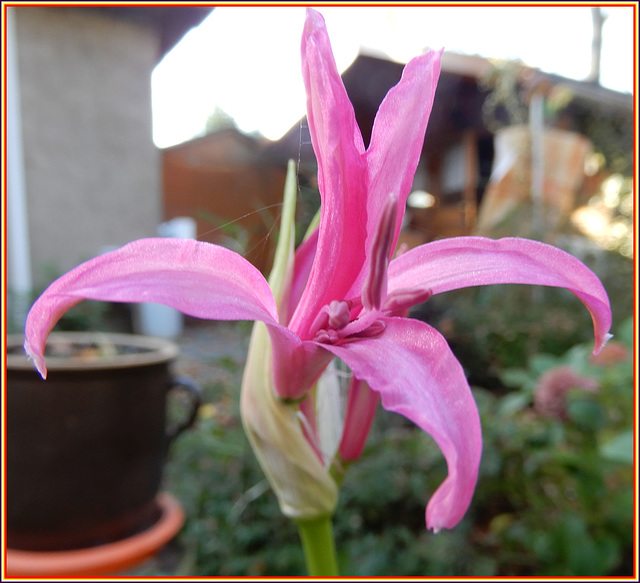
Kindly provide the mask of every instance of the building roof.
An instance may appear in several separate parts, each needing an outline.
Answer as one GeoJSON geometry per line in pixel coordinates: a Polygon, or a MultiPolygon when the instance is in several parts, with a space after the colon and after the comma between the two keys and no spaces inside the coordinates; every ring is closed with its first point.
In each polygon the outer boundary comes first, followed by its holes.
{"type": "MultiPolygon", "coordinates": [[[[451,52],[444,52],[436,97],[430,118],[424,147],[426,151],[443,151],[460,137],[461,132],[467,129],[474,129],[481,135],[491,131],[486,127],[482,111],[484,101],[491,90],[482,83],[493,68],[492,60],[476,55],[468,55],[451,52]]],[[[342,77],[356,113],[356,117],[366,144],[369,139],[374,118],[380,103],[389,89],[399,81],[405,64],[391,59],[386,55],[369,49],[361,49],[360,54],[343,73],[342,77]]],[[[633,114],[633,97],[629,94],[617,92],[591,82],[574,80],[527,67],[523,65],[519,72],[519,80],[525,91],[540,90],[545,92],[560,85],[568,89],[573,98],[573,107],[581,116],[596,111],[604,117],[631,122],[633,114]]],[[[267,146],[270,155],[283,160],[297,152],[303,163],[313,160],[313,153],[310,148],[300,149],[300,145],[310,141],[307,124],[303,119],[278,141],[267,146]]]]}
{"type": "Polygon", "coordinates": [[[183,37],[190,29],[197,26],[210,14],[214,7],[210,6],[188,6],[150,5],[146,6],[140,5],[110,5],[104,6],[96,5],[94,6],[84,6],[85,9],[91,9],[118,18],[150,26],[159,31],[160,35],[160,53],[157,60],[162,59],[183,37]]]}

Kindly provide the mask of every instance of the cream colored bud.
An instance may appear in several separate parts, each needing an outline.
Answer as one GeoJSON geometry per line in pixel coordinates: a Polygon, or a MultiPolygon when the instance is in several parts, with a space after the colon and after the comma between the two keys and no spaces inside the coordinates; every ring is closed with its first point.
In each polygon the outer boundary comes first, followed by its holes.
{"type": "Polygon", "coordinates": [[[272,353],[270,340],[265,324],[256,323],[252,335],[243,380],[241,398],[241,411],[244,427],[255,454],[277,497],[283,514],[295,520],[304,520],[333,514],[337,505],[338,489],[329,472],[303,434],[297,405],[287,404],[277,397],[272,380],[272,353]]]}

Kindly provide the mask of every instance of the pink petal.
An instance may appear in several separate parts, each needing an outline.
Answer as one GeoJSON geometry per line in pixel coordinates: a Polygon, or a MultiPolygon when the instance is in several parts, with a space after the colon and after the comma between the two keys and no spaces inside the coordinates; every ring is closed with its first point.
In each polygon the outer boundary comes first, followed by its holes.
{"type": "Polygon", "coordinates": [[[326,367],[332,359],[332,355],[324,350],[322,346],[311,341],[302,341],[296,334],[285,328],[278,326],[268,325],[273,351],[273,370],[274,384],[279,396],[284,399],[297,400],[303,397],[306,392],[318,379],[326,367]]]}
{"type": "Polygon", "coordinates": [[[353,109],[336,66],[322,15],[308,8],[302,43],[303,74],[307,96],[307,116],[312,141],[318,164],[318,180],[322,209],[317,250],[309,281],[290,325],[303,339],[308,335],[311,321],[322,307],[335,299],[343,299],[364,265],[367,217],[366,170],[363,158],[364,146],[353,109]]]}
{"type": "Polygon", "coordinates": [[[480,421],[477,408],[461,366],[450,350],[444,338],[432,328],[420,321],[400,318],[385,318],[386,330],[380,337],[324,347],[343,360],[352,370],[356,377],[367,382],[371,389],[380,393],[383,407],[387,410],[401,414],[415,423],[434,438],[447,460],[448,476],[429,501],[426,513],[427,527],[436,530],[453,527],[462,519],[469,505],[475,488],[482,447],[480,421]]]}
{"type": "Polygon", "coordinates": [[[367,383],[356,378],[352,377],[349,385],[343,433],[339,447],[340,456],[345,461],[354,461],[360,457],[373,422],[380,397],[378,393],[370,389],[367,383]]]}
{"type": "Polygon", "coordinates": [[[597,276],[575,257],[555,247],[535,241],[518,238],[507,238],[496,240],[480,237],[457,237],[432,242],[412,249],[391,262],[388,273],[388,294],[404,289],[429,289],[435,294],[461,288],[491,284],[526,284],[564,287],[576,295],[585,305],[591,314],[594,326],[596,354],[610,337],[611,311],[607,294],[597,276]]]}
{"type": "Polygon", "coordinates": [[[398,213],[394,237],[394,248],[400,230],[406,202],[421,154],[427,126],[433,103],[440,71],[440,62],[442,50],[428,52],[411,60],[404,68],[401,80],[390,90],[381,104],[374,122],[370,144],[366,154],[368,193],[368,234],[374,233],[387,197],[391,194],[398,196],[398,213]]]}
{"type": "Polygon", "coordinates": [[[318,239],[318,229],[316,229],[306,240],[302,242],[295,252],[293,272],[291,283],[287,299],[287,315],[285,324],[288,324],[298,304],[307,284],[315,256],[318,239]]]}
{"type": "Polygon", "coordinates": [[[99,256],[82,264],[53,282],[34,304],[27,317],[25,349],[34,360],[37,368],[44,376],[46,372],[43,354],[47,336],[56,323],[67,310],[84,299],[118,302],[158,302],[175,308],[186,314],[200,318],[224,320],[260,320],[270,323],[278,322],[277,310],[270,288],[261,273],[241,256],[225,248],[206,243],[182,239],[159,238],[138,240],[110,253],[99,256]]]}

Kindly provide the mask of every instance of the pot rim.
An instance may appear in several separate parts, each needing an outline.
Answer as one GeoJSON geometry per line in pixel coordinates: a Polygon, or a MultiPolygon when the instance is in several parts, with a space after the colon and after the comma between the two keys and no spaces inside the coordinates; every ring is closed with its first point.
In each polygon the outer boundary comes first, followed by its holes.
{"type": "MultiPolygon", "coordinates": [[[[71,343],[82,343],[93,344],[108,343],[120,346],[145,349],[141,352],[108,356],[101,356],[93,358],[46,355],[47,370],[52,371],[75,370],[88,370],[124,368],[132,368],[169,362],[175,359],[179,353],[179,348],[176,343],[168,339],[150,336],[131,334],[93,331],[89,332],[52,332],[47,339],[47,345],[58,342],[71,343]]],[[[20,370],[35,370],[32,360],[25,354],[9,354],[8,350],[22,347],[25,337],[21,334],[11,334],[6,336],[6,349],[5,353],[7,369],[20,370]]]]}
{"type": "Polygon", "coordinates": [[[6,566],[7,574],[12,577],[78,577],[113,576],[123,570],[133,568],[155,554],[176,535],[184,523],[185,515],[181,504],[174,496],[167,492],[161,492],[156,499],[161,511],[160,519],[145,531],[124,539],[98,546],[68,551],[41,552],[6,549],[6,566]]]}

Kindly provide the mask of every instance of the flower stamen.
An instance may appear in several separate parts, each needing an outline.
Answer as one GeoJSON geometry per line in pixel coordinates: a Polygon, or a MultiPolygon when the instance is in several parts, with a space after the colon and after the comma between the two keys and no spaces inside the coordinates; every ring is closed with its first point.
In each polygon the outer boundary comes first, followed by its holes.
{"type": "Polygon", "coordinates": [[[426,302],[433,294],[432,289],[400,289],[390,293],[385,302],[382,310],[385,314],[392,315],[403,315],[407,313],[409,309],[418,304],[426,302]]]}
{"type": "Polygon", "coordinates": [[[390,194],[382,211],[378,228],[374,236],[369,257],[369,268],[362,287],[361,295],[363,306],[368,310],[379,310],[386,296],[387,286],[387,271],[394,241],[398,203],[398,196],[390,194]]]}
{"type": "Polygon", "coordinates": [[[328,312],[329,318],[328,323],[330,327],[336,330],[340,330],[348,324],[350,320],[350,304],[346,301],[341,301],[333,300],[328,307],[328,312]]]}

